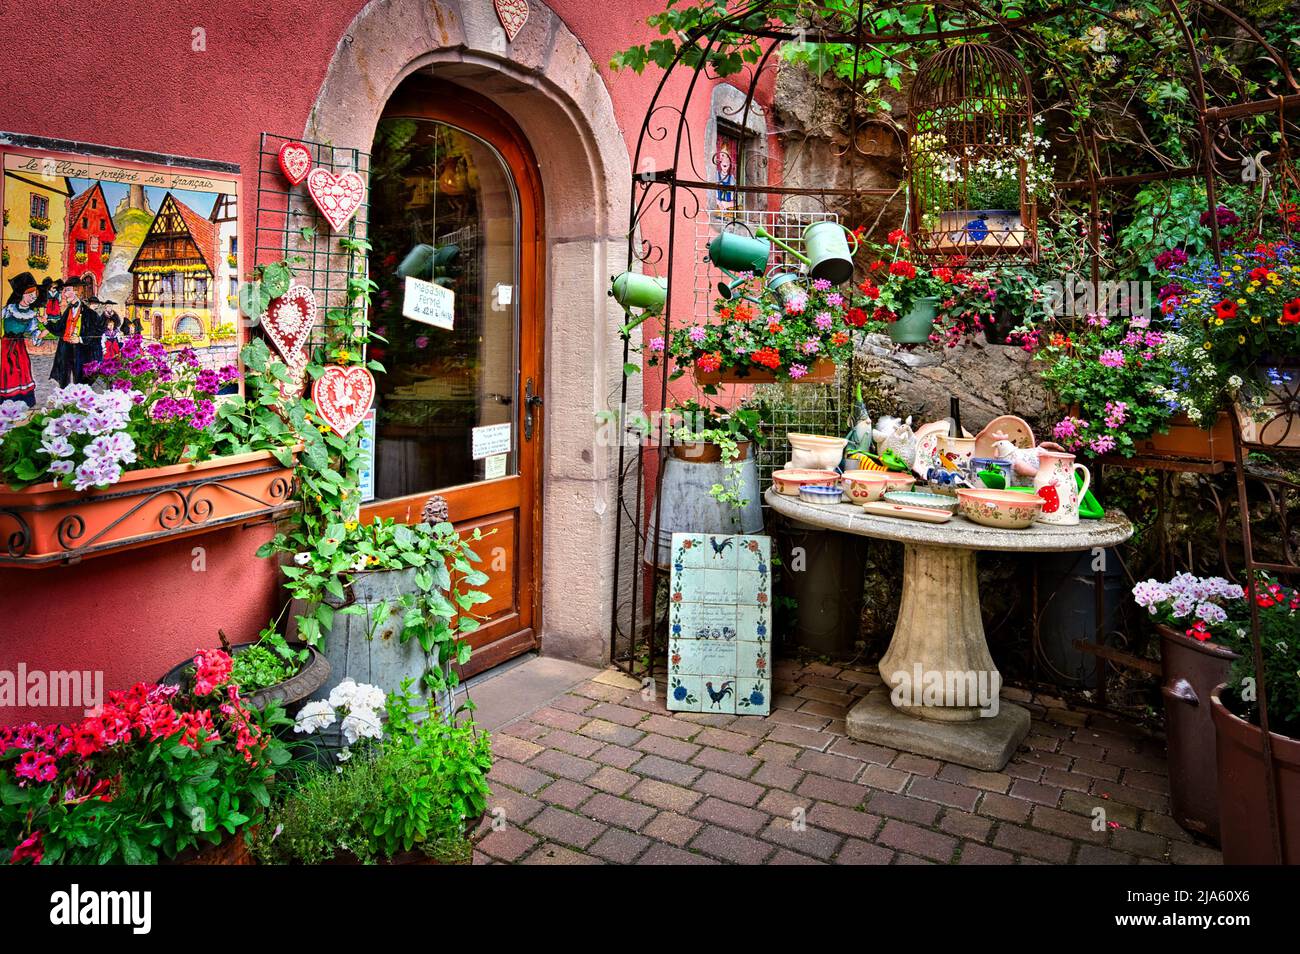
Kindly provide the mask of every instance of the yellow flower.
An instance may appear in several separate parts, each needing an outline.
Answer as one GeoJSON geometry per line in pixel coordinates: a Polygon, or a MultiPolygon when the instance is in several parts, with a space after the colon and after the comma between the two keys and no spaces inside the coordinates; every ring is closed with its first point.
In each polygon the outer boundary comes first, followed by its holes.
{"type": "Polygon", "coordinates": [[[1261,316],[1252,316],[1250,320],[1255,324],[1261,324],[1261,316]]]}
{"type": "Polygon", "coordinates": [[[341,498],[346,500],[349,495],[349,493],[346,489],[341,491],[341,498]]]}
{"type": "MultiPolygon", "coordinates": [[[[350,531],[354,530],[357,526],[357,521],[349,521],[344,524],[346,530],[350,531]]],[[[1242,340],[1244,341],[1244,337],[1242,340]]]]}
{"type": "Polygon", "coordinates": [[[1215,321],[1215,325],[1218,326],[1222,326],[1224,323],[1224,319],[1216,319],[1215,321]]]}
{"type": "Polygon", "coordinates": [[[340,362],[348,362],[351,358],[350,352],[345,349],[340,349],[336,354],[340,362]]]}
{"type": "Polygon", "coordinates": [[[1207,341],[1203,344],[1203,348],[1208,351],[1212,349],[1213,346],[1212,343],[1207,341]]]}
{"type": "Polygon", "coordinates": [[[1246,339],[1244,335],[1239,335],[1238,339],[1239,343],[1240,344],[1244,344],[1246,343],[1246,339]]]}

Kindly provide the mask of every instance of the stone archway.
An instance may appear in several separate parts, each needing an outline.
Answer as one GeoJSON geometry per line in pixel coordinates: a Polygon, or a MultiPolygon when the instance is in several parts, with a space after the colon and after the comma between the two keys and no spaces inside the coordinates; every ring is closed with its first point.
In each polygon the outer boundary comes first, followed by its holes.
{"type": "MultiPolygon", "coordinates": [[[[631,182],[630,162],[608,91],[588,53],[559,17],[540,3],[532,3],[529,20],[514,42],[508,44],[489,3],[451,0],[373,0],[353,19],[332,60],[304,131],[306,138],[368,151],[387,100],[405,78],[422,71],[475,90],[508,112],[529,140],[539,164],[544,193],[547,270],[545,456],[544,470],[541,636],[543,653],[596,664],[608,661],[611,588],[607,564],[612,554],[617,493],[615,467],[617,448],[597,444],[594,414],[613,405],[622,376],[621,313],[606,295],[610,275],[623,270],[627,252],[626,229],[631,182]]],[[[639,409],[640,394],[628,402],[639,409]]]]}

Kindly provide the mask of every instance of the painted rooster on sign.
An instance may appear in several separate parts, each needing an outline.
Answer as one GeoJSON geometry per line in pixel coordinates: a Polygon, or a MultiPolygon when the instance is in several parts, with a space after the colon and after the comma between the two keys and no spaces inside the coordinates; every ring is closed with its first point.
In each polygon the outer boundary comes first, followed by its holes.
{"type": "Polygon", "coordinates": [[[706,690],[711,700],[713,708],[717,708],[724,699],[729,695],[734,695],[731,681],[727,681],[722,684],[719,690],[715,691],[711,682],[705,682],[706,690]]]}

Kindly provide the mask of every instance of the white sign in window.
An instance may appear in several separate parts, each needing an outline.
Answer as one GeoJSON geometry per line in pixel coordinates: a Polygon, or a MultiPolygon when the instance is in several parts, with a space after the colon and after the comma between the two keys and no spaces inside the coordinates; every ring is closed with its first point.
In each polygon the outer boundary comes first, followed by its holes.
{"type": "Polygon", "coordinates": [[[476,427],[472,429],[472,458],[477,460],[501,454],[508,454],[512,449],[512,424],[506,423],[476,427]]]}
{"type": "Polygon", "coordinates": [[[413,320],[448,330],[452,330],[455,298],[454,292],[435,283],[408,276],[405,280],[402,315],[413,320]]]}

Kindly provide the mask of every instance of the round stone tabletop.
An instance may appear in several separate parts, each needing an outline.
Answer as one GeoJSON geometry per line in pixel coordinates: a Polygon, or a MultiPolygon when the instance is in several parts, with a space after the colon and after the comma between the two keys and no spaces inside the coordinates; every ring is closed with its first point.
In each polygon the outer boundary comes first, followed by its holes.
{"type": "Polygon", "coordinates": [[[977,550],[1036,552],[1073,551],[1112,546],[1128,540],[1133,534],[1132,524],[1122,512],[1108,509],[1100,520],[1082,519],[1076,526],[1057,526],[1035,523],[1026,529],[1013,530],[993,528],[971,522],[958,514],[942,525],[902,518],[868,515],[858,505],[843,503],[832,505],[809,504],[796,497],[780,494],[770,486],[764,497],[774,511],[803,524],[843,532],[906,543],[977,550]]]}

